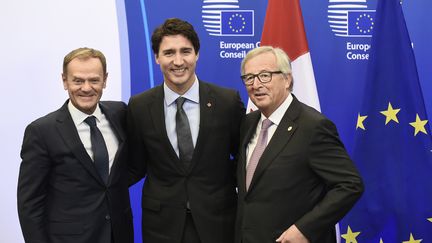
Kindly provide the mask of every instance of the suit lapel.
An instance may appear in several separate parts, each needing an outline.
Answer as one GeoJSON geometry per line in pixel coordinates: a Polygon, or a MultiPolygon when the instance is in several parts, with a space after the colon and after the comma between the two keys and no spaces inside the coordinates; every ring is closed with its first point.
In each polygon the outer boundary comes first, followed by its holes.
{"type": "Polygon", "coordinates": [[[200,107],[200,122],[198,135],[197,140],[192,159],[192,163],[188,171],[189,174],[191,172],[197,163],[199,156],[200,158],[199,151],[202,151],[202,147],[205,145],[205,141],[207,141],[207,137],[210,131],[209,126],[213,119],[214,112],[214,106],[216,105],[214,96],[212,94],[210,87],[206,83],[199,81],[199,95],[200,99],[199,103],[200,107]]]}
{"type": "Polygon", "coordinates": [[[274,161],[277,156],[287,145],[298,126],[294,121],[296,120],[300,112],[300,104],[298,100],[293,96],[293,100],[289,107],[285,113],[281,121],[260,159],[252,179],[249,191],[253,190],[254,185],[255,185],[269,165],[274,161]]]}
{"type": "Polygon", "coordinates": [[[164,108],[164,96],[163,85],[160,85],[155,88],[155,92],[152,97],[153,101],[149,104],[149,108],[154,126],[158,134],[162,135],[163,146],[167,147],[168,154],[171,159],[170,161],[174,161],[175,167],[182,173],[186,173],[185,169],[181,163],[171,143],[167,134],[165,121],[164,108]]]}
{"type": "Polygon", "coordinates": [[[74,154],[77,159],[83,166],[97,181],[103,185],[105,184],[100,177],[95,168],[92,160],[85,149],[82,143],[78,133],[75,125],[69,112],[67,107],[68,101],[62,106],[63,107],[59,110],[59,114],[57,118],[57,122],[56,126],[59,133],[72,153],[74,154]]]}
{"type": "Polygon", "coordinates": [[[100,107],[103,113],[106,117],[110,124],[116,136],[119,141],[119,144],[123,143],[125,139],[125,132],[120,123],[121,122],[121,118],[118,117],[118,114],[114,113],[114,111],[109,108],[104,102],[100,102],[100,107]]]}
{"type": "Polygon", "coordinates": [[[124,148],[125,134],[125,132],[120,123],[121,122],[121,118],[111,109],[103,102],[100,102],[100,107],[103,113],[107,119],[118,141],[118,148],[110,171],[108,180],[108,184],[110,184],[115,173],[117,171],[116,168],[119,164],[118,157],[120,153],[124,148]]]}

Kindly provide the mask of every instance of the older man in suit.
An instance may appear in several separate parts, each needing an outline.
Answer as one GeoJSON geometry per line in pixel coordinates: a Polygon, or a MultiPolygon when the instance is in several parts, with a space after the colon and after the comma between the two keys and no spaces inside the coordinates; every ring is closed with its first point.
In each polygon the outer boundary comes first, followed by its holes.
{"type": "Polygon", "coordinates": [[[242,77],[250,98],[259,110],[248,114],[242,127],[238,166],[237,172],[238,178],[239,197],[236,230],[236,242],[249,243],[292,242],[299,243],[308,242],[325,243],[336,242],[335,225],[350,209],[359,198],[363,190],[363,184],[356,168],[346,152],[337,132],[335,125],[319,112],[297,100],[295,96],[291,94],[293,83],[289,58],[281,49],[267,46],[263,46],[250,51],[241,63],[242,77]]]}
{"type": "Polygon", "coordinates": [[[134,182],[146,176],[142,194],[142,224],[143,242],[150,243],[228,243],[234,241],[234,227],[237,196],[236,192],[235,171],[236,166],[233,157],[237,152],[239,139],[239,126],[245,110],[237,92],[198,80],[195,71],[200,46],[197,34],[188,22],[176,18],[167,20],[152,33],[152,46],[156,61],[160,66],[164,79],[163,84],[130,98],[128,113],[128,133],[130,140],[131,170],[135,176],[134,182]]]}
{"type": "Polygon", "coordinates": [[[107,81],[106,62],[105,57],[100,51],[88,48],[78,48],[64,57],[62,78],[64,89],[68,91],[69,98],[61,108],[33,122],[26,128],[21,153],[22,160],[18,184],[18,213],[25,241],[29,243],[133,243],[132,218],[129,199],[125,136],[126,106],[123,102],[104,102],[100,100],[107,81]]]}

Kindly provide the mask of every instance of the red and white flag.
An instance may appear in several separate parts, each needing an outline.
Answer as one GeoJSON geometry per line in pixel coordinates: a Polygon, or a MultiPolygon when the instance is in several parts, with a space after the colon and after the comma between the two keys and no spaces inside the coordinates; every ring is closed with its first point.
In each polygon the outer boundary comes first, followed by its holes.
{"type": "MultiPolygon", "coordinates": [[[[261,46],[268,45],[281,48],[288,54],[292,62],[292,69],[294,81],[293,93],[301,101],[318,110],[320,110],[319,100],[316,87],[314,74],[306,36],[304,26],[302,14],[299,0],[268,0],[268,4],[265,19],[261,40],[261,46]]],[[[255,106],[249,99],[247,111],[256,110],[255,106]]]]}

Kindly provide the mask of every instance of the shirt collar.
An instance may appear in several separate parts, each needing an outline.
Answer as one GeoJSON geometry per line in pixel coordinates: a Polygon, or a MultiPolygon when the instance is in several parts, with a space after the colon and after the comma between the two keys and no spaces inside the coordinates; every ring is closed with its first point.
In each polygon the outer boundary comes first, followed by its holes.
{"type": "Polygon", "coordinates": [[[68,109],[70,113],[75,125],[80,125],[87,117],[91,116],[91,115],[96,117],[96,118],[99,122],[101,121],[102,113],[101,108],[100,110],[99,104],[97,105],[95,111],[94,110],[93,114],[89,115],[79,110],[72,104],[71,100],[69,100],[68,105],[68,109]]]}
{"type": "Polygon", "coordinates": [[[164,97],[166,105],[169,106],[176,101],[177,98],[181,96],[185,98],[198,104],[199,102],[199,82],[196,76],[195,77],[195,81],[186,93],[182,95],[180,95],[173,91],[167,86],[165,82],[163,86],[164,90],[164,97]]]}
{"type": "MultiPolygon", "coordinates": [[[[293,100],[293,97],[290,92],[287,97],[283,103],[271,114],[268,118],[274,124],[278,126],[286,112],[293,100]]],[[[261,117],[260,122],[267,118],[261,113],[261,117]]]]}

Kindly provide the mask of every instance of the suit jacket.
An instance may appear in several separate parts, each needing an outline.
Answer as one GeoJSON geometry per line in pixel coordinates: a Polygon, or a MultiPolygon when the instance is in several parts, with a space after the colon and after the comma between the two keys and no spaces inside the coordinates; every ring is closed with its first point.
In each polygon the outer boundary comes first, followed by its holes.
{"type": "Polygon", "coordinates": [[[200,81],[199,87],[200,105],[200,128],[190,168],[187,171],[181,163],[170,142],[166,131],[164,113],[164,91],[161,85],[131,98],[128,107],[128,136],[130,140],[131,172],[135,177],[134,182],[146,176],[146,180],[142,192],[142,230],[144,243],[175,243],[181,241],[186,215],[186,204],[189,200],[192,216],[201,239],[203,243],[226,243],[233,242],[236,205],[237,200],[235,174],[236,163],[232,158],[238,150],[240,124],[245,112],[243,104],[235,91],[218,87],[214,85],[200,81]]]}
{"type": "Polygon", "coordinates": [[[325,243],[336,242],[335,233],[335,224],[343,217],[359,198],[363,190],[363,184],[357,170],[350,159],[338,135],[335,125],[316,110],[300,102],[295,97],[290,105],[260,159],[248,191],[245,187],[246,168],[246,149],[250,140],[256,129],[261,113],[257,111],[250,113],[246,118],[241,131],[242,142],[239,151],[239,159],[237,172],[239,196],[236,229],[236,243],[268,243],[273,242],[287,229],[293,224],[308,238],[310,242],[325,243]]]}
{"type": "Polygon", "coordinates": [[[100,102],[100,108],[108,120],[119,142],[119,147],[112,166],[107,185],[103,182],[98,173],[91,158],[85,150],[67,107],[67,101],[60,109],[34,121],[26,128],[21,153],[22,161],[20,169],[18,185],[18,210],[22,231],[26,242],[43,243],[109,243],[113,237],[113,242],[128,243],[133,243],[133,235],[132,218],[129,199],[126,157],[127,148],[124,128],[125,124],[126,106],[123,102],[108,102],[100,102]]]}

